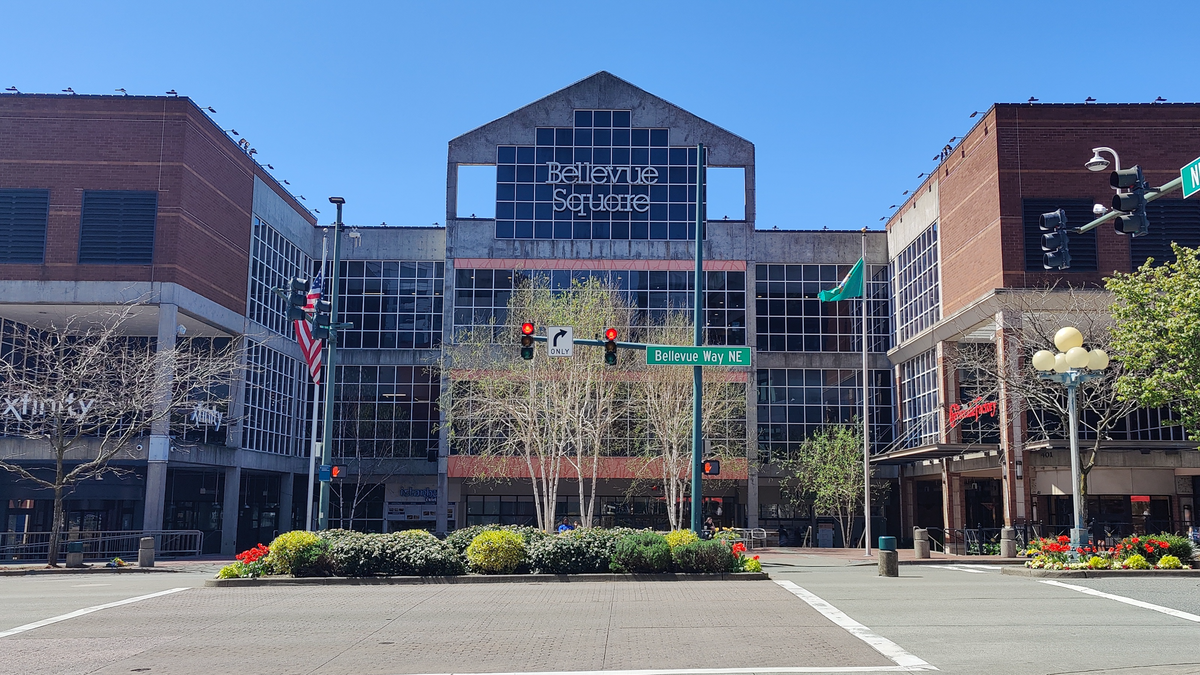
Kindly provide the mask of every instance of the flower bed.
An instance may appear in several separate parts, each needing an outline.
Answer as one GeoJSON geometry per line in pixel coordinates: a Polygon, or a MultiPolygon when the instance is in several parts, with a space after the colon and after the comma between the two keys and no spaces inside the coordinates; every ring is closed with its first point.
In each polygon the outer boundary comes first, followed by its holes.
{"type": "Polygon", "coordinates": [[[477,526],[454,532],[443,541],[426,532],[415,530],[384,534],[370,534],[339,530],[312,533],[297,531],[281,534],[268,547],[261,544],[238,555],[236,562],[221,569],[217,579],[257,578],[266,575],[305,577],[458,576],[469,572],[486,575],[593,574],[607,572],[642,574],[664,574],[675,573],[717,575],[763,571],[758,556],[746,556],[744,544],[723,539],[701,540],[691,531],[678,531],[666,534],[622,528],[581,528],[553,536],[533,528],[513,526],[477,526]]]}
{"type": "Polygon", "coordinates": [[[1069,537],[1061,536],[1054,539],[1045,538],[1032,542],[1025,554],[1032,557],[1026,563],[1026,567],[1031,569],[1060,570],[1175,570],[1191,567],[1194,550],[1192,542],[1184,537],[1164,533],[1157,535],[1130,536],[1110,547],[1098,546],[1091,542],[1084,546],[1072,548],[1069,537]]]}

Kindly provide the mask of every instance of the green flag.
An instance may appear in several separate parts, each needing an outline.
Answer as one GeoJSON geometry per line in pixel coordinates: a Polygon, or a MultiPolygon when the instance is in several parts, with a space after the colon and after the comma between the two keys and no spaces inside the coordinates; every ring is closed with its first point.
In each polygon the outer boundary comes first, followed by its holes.
{"type": "Polygon", "coordinates": [[[825,302],[836,301],[846,299],[863,297],[864,284],[863,279],[864,260],[860,258],[835,289],[819,292],[819,300],[825,302]]]}

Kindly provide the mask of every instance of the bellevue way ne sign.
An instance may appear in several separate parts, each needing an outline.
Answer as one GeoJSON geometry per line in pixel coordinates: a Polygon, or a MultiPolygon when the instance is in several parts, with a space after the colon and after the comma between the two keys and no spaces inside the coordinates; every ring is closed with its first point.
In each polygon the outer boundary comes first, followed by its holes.
{"type": "Polygon", "coordinates": [[[648,345],[646,351],[646,364],[652,365],[749,366],[751,354],[749,347],[701,347],[648,345]]]}
{"type": "Polygon", "coordinates": [[[1200,191],[1200,157],[1181,168],[1181,177],[1182,181],[1183,197],[1187,198],[1200,191]]]}

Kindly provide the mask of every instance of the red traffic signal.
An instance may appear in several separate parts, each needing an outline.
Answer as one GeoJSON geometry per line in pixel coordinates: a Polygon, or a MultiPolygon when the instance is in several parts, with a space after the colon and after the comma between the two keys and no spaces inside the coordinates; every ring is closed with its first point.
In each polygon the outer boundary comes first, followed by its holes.
{"type": "Polygon", "coordinates": [[[605,332],[605,339],[609,341],[614,341],[618,338],[618,333],[617,329],[613,328],[608,328],[605,332]]]}
{"type": "Polygon", "coordinates": [[[720,475],[720,460],[710,460],[703,463],[703,475],[716,476],[720,475]]]}
{"type": "Polygon", "coordinates": [[[532,335],[535,330],[534,324],[527,322],[522,324],[521,329],[522,335],[532,335]]]}
{"type": "Polygon", "coordinates": [[[335,465],[330,467],[330,474],[331,478],[338,478],[342,472],[342,466],[335,465]]]}

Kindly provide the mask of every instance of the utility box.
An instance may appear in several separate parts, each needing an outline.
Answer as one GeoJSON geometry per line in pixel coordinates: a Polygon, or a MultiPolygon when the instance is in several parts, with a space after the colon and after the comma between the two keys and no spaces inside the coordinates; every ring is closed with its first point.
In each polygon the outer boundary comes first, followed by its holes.
{"type": "Polygon", "coordinates": [[[71,568],[80,568],[84,567],[83,560],[83,542],[79,541],[72,541],[67,543],[66,567],[71,568]]]}
{"type": "Polygon", "coordinates": [[[155,541],[154,537],[143,537],[139,539],[138,562],[139,567],[154,567],[155,555],[155,541]]]}
{"type": "Polygon", "coordinates": [[[818,548],[832,548],[834,543],[834,533],[833,526],[830,524],[821,523],[819,527],[817,536],[818,548]]]}

